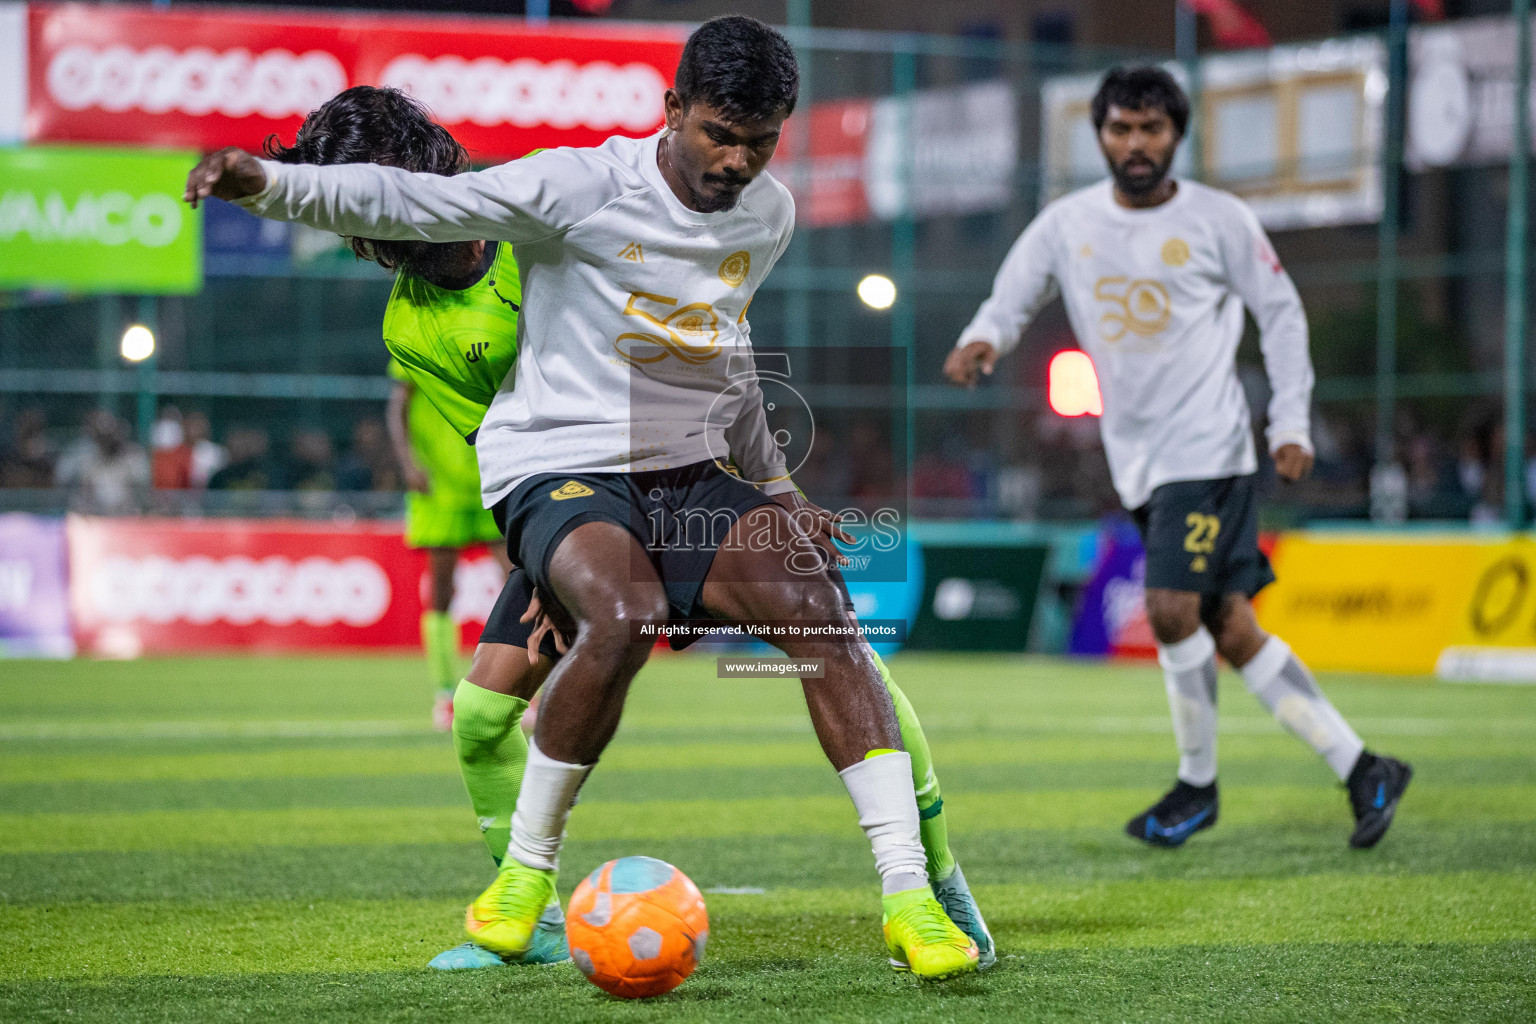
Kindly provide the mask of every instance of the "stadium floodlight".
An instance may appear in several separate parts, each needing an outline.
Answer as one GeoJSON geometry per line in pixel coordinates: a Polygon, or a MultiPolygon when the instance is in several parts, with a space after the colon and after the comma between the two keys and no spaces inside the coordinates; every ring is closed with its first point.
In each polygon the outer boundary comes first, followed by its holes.
{"type": "Polygon", "coordinates": [[[890,308],[894,303],[897,293],[896,286],[891,279],[883,275],[872,274],[862,278],[857,287],[857,294],[866,305],[874,309],[883,310],[890,308]]]}
{"type": "Polygon", "coordinates": [[[1064,417],[1097,416],[1102,414],[1102,400],[1094,364],[1087,354],[1078,350],[1064,350],[1056,354],[1049,363],[1048,388],[1049,404],[1053,411],[1064,417]]]}
{"type": "Polygon", "coordinates": [[[154,354],[156,342],[153,332],[147,327],[141,324],[134,324],[126,329],[120,342],[120,353],[125,360],[136,363],[142,362],[154,354]]]}

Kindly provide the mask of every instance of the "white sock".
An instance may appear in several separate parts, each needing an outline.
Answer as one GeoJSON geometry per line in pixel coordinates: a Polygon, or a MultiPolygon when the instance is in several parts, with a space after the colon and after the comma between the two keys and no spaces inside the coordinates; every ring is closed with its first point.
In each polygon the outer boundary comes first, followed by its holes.
{"type": "Polygon", "coordinates": [[[1163,670],[1177,744],[1180,752],[1178,779],[1195,786],[1208,786],[1216,780],[1217,680],[1216,649],[1213,637],[1202,624],[1190,637],[1170,645],[1158,645],[1158,658],[1163,670]]]}
{"type": "Polygon", "coordinates": [[[912,786],[911,759],[907,753],[893,751],[860,761],[840,772],[859,816],[859,823],[871,843],[884,895],[927,886],[926,857],[920,841],[919,814],[912,786]]]}
{"type": "Polygon", "coordinates": [[[558,856],[570,810],[592,765],[579,765],[557,761],[542,753],[530,737],[528,744],[528,756],[511,824],[511,834],[507,855],[527,866],[543,870],[557,870],[558,856]]]}
{"type": "Polygon", "coordinates": [[[1340,780],[1346,779],[1363,749],[1363,742],[1321,692],[1313,676],[1282,639],[1272,635],[1258,653],[1240,670],[1247,687],[1289,731],[1308,744],[1325,759],[1340,780]]]}

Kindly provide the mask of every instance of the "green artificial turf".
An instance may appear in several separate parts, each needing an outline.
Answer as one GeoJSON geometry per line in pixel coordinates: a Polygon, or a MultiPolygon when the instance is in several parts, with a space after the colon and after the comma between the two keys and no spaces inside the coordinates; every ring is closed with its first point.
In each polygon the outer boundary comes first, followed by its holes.
{"type": "Polygon", "coordinates": [[[1280,731],[1232,676],[1222,680],[1222,823],[1176,852],[1143,848],[1119,829],[1171,782],[1174,755],[1160,678],[1154,669],[1013,658],[903,656],[891,663],[929,731],[957,852],[996,935],[1002,959],[985,975],[929,987],[893,975],[885,964],[873,862],[835,775],[821,759],[794,682],[717,680],[709,658],[658,657],[636,683],[625,723],[574,812],[564,858],[566,887],[606,858],[643,853],[673,861],[705,889],[713,923],[708,958],[692,980],[662,999],[628,1003],[609,999],[568,966],[438,974],[425,961],[458,941],[461,909],[491,875],[447,740],[427,729],[429,691],[410,658],[196,659],[0,664],[0,1020],[563,1021],[1501,1021],[1536,1021],[1536,688],[1442,685],[1422,680],[1332,676],[1323,685],[1371,746],[1414,762],[1417,775],[1391,832],[1375,851],[1348,850],[1348,805],[1335,780],[1309,751],[1280,731]]]}

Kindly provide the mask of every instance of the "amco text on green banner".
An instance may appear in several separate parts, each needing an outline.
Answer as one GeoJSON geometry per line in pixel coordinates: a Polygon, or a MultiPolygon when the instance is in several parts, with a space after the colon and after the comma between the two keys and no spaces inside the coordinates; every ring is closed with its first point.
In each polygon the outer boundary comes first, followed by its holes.
{"type": "Polygon", "coordinates": [[[180,201],[186,176],[198,157],[195,153],[62,147],[0,149],[0,288],[42,288],[66,291],[147,294],[192,294],[201,288],[201,214],[180,201]]]}

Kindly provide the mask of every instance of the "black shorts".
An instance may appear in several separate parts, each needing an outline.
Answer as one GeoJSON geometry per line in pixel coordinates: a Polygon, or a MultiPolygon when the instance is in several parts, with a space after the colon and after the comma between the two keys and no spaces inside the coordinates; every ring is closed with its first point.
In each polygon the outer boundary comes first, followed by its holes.
{"type": "Polygon", "coordinates": [[[1269,562],[1258,546],[1257,475],[1253,474],[1220,479],[1171,482],[1155,488],[1148,502],[1131,513],[1140,533],[1146,553],[1146,587],[1214,595],[1240,593],[1250,598],[1276,579],[1269,562]]]}
{"type": "MultiPolygon", "coordinates": [[[[626,528],[639,542],[665,589],[671,617],[681,619],[705,617],[698,605],[699,593],[719,548],[740,516],[755,507],[773,503],[773,498],[719,467],[713,460],[674,469],[634,473],[543,475],[527,480],[493,507],[497,523],[507,538],[509,556],[541,591],[552,593],[548,580],[549,559],[568,533],[587,522],[604,521],[626,528]]],[[[617,566],[614,571],[628,571],[628,566],[617,566]]]]}
{"type": "MultiPolygon", "coordinates": [[[[519,621],[527,609],[534,593],[534,587],[522,569],[513,567],[479,637],[479,643],[500,644],[526,649],[534,624],[519,621]]],[[[853,601],[841,571],[834,566],[829,568],[829,575],[841,594],[844,608],[851,613],[853,609],[853,601]]],[[[680,651],[698,641],[698,635],[691,633],[669,635],[668,639],[671,650],[680,651]]],[[[541,640],[539,652],[552,661],[558,661],[561,656],[552,634],[547,633],[541,640]]]]}
{"type": "MultiPolygon", "coordinates": [[[[526,649],[534,624],[520,622],[532,599],[534,589],[524,570],[515,567],[509,575],[481,633],[479,643],[502,644],[526,649]]],[[[553,661],[560,656],[552,634],[545,634],[540,643],[540,653],[553,661]]]]}

